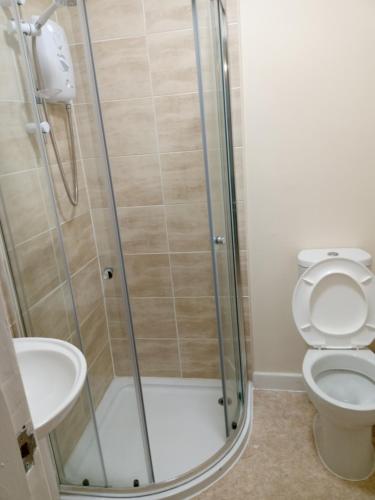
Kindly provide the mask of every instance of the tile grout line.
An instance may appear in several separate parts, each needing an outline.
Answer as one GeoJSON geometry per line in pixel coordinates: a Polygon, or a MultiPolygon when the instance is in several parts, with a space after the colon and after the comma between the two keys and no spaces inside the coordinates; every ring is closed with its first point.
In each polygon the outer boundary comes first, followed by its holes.
{"type": "MultiPolygon", "coordinates": [[[[118,98],[112,99],[102,99],[100,102],[104,104],[110,103],[114,103],[134,101],[142,101],[167,98],[185,97],[195,95],[199,95],[199,92],[196,90],[189,90],[191,91],[160,94],[152,94],[142,96],[118,98]]],[[[90,102],[82,101],[78,101],[74,104],[77,106],[87,106],[91,104],[90,102]]],[[[229,87],[231,91],[236,91],[242,88],[238,85],[229,87]]],[[[148,48],[148,41],[146,36],[146,44],[148,48]]]]}
{"type": "MultiPolygon", "coordinates": [[[[177,33],[187,31],[193,31],[193,26],[189,25],[182,28],[178,28],[161,30],[156,30],[146,31],[146,25],[143,32],[136,33],[129,35],[123,35],[115,37],[102,38],[92,39],[93,45],[100,43],[112,42],[113,41],[128,40],[144,38],[144,37],[149,36],[177,33]]],[[[228,26],[237,25],[239,24],[238,20],[228,20],[228,26]]],[[[84,42],[80,41],[76,41],[69,44],[72,46],[82,46],[84,42]]],[[[143,10],[144,24],[146,24],[145,19],[145,13],[143,10]]]]}
{"type": "MultiPolygon", "coordinates": [[[[160,152],[160,156],[176,155],[190,153],[199,153],[203,152],[203,148],[196,148],[192,149],[182,149],[178,151],[173,150],[169,151],[160,152]]],[[[119,154],[111,154],[109,158],[121,158],[138,157],[153,156],[157,156],[157,151],[147,153],[143,153],[119,154]]],[[[82,160],[93,159],[98,159],[98,156],[82,156],[82,160]]],[[[243,148],[243,145],[236,145],[233,149],[239,149],[243,148]]],[[[7,173],[2,175],[8,175],[7,173]]]]}

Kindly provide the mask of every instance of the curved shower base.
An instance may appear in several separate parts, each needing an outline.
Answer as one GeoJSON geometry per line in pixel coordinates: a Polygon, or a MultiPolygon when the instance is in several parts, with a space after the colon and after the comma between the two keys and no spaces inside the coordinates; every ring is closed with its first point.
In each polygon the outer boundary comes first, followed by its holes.
{"type": "MultiPolygon", "coordinates": [[[[113,441],[116,430],[114,426],[114,417],[109,412],[121,408],[115,404],[121,405],[122,390],[126,390],[126,386],[120,377],[110,388],[107,395],[98,411],[98,419],[105,442],[107,434],[112,434],[112,439],[108,437],[108,451],[112,457],[112,469],[107,475],[112,488],[87,488],[83,491],[81,487],[61,486],[62,500],[81,500],[96,499],[109,500],[114,498],[133,499],[187,499],[207,488],[220,478],[234,465],[241,455],[247,443],[251,428],[252,418],[252,385],[248,382],[247,393],[247,399],[242,419],[236,433],[228,439],[226,443],[211,456],[207,456],[203,462],[202,459],[209,449],[213,450],[218,443],[218,436],[215,437],[215,428],[201,431],[201,436],[195,436],[197,440],[201,442],[201,446],[194,446],[195,455],[186,457],[186,461],[168,462],[168,455],[173,447],[173,441],[176,437],[165,419],[159,417],[159,422],[164,421],[164,428],[162,423],[155,427],[154,431],[150,428],[151,442],[154,438],[154,449],[156,454],[164,451],[164,458],[161,454],[156,461],[162,466],[156,473],[156,482],[151,485],[130,490],[121,488],[121,470],[129,470],[130,464],[124,464],[119,457],[114,456],[113,441]],[[164,450],[168,439],[171,445],[171,449],[164,450]],[[186,473],[186,464],[190,463],[190,470],[186,473]],[[165,445],[158,447],[157,440],[165,445]],[[171,478],[165,481],[166,473],[171,478]],[[106,430],[106,420],[110,423],[106,430]],[[204,442],[203,436],[207,437],[204,442]],[[181,473],[185,469],[185,473],[181,473]]],[[[80,474],[78,465],[89,459],[90,455],[88,444],[83,436],[71,458],[71,474],[80,474]]],[[[183,436],[179,435],[181,440],[179,451],[186,452],[186,441],[192,440],[193,435],[190,431],[199,429],[199,422],[194,422],[187,416],[183,436]]],[[[152,399],[154,390],[160,390],[161,385],[157,379],[151,380],[145,384],[145,394],[147,410],[153,412],[152,399]]],[[[213,383],[205,383],[200,389],[200,397],[208,399],[216,398],[216,389],[213,383]]],[[[183,385],[187,392],[185,396],[190,404],[194,405],[194,401],[188,392],[197,387],[197,382],[190,383],[185,381],[183,385]]],[[[129,444],[123,435],[124,443],[121,443],[121,437],[117,436],[119,451],[122,445],[129,444]]],[[[168,394],[173,397],[172,380],[168,385],[168,394]]],[[[136,457],[132,454],[133,459],[136,469],[136,457]]],[[[181,385],[176,393],[181,393],[181,385]]],[[[208,403],[207,409],[213,406],[208,403]]],[[[160,392],[153,395],[160,396],[160,392]]],[[[212,420],[212,415],[207,416],[212,420]]],[[[201,426],[204,427],[204,419],[201,426]]],[[[84,467],[88,467],[87,462],[84,467]]]]}

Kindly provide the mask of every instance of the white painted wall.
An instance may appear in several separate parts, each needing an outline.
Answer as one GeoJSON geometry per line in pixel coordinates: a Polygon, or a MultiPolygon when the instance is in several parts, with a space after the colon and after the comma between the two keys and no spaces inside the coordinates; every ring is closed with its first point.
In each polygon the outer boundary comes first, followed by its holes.
{"type": "Polygon", "coordinates": [[[301,248],[340,246],[359,246],[375,255],[375,1],[369,0],[241,0],[241,32],[244,100],[243,105],[247,179],[248,213],[255,372],[299,372],[306,347],[296,331],[291,314],[291,297],[297,277],[296,255],[301,248]]]}

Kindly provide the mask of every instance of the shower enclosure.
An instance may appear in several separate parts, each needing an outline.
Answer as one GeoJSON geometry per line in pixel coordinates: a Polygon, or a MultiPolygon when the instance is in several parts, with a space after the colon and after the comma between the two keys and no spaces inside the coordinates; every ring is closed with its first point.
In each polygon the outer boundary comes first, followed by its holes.
{"type": "Polygon", "coordinates": [[[242,305],[247,303],[243,267],[244,241],[239,242],[238,213],[242,205],[235,182],[235,158],[240,152],[240,137],[232,125],[231,98],[237,90],[229,76],[228,37],[225,3],[220,0],[194,0],[190,2],[127,1],[122,3],[84,0],[58,2],[49,10],[49,1],[29,0],[23,6],[11,0],[1,9],[2,36],[0,49],[4,60],[0,90],[3,125],[1,133],[0,184],[1,226],[9,288],[10,322],[15,335],[56,337],[73,343],[83,350],[88,363],[88,378],[82,396],[65,420],[50,436],[50,447],[63,494],[126,498],[151,495],[155,498],[185,497],[209,483],[237,457],[249,432],[250,404],[242,305]],[[36,52],[38,41],[28,27],[45,9],[50,17],[42,29],[52,30],[55,22],[64,29],[72,64],[58,35],[53,34],[58,60],[74,79],[75,91],[65,103],[54,89],[45,84],[36,52]]]}

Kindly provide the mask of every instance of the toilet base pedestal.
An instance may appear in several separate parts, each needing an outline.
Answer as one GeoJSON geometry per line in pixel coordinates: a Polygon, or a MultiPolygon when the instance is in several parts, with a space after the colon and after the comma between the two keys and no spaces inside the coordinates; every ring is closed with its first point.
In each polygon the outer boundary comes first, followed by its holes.
{"type": "Polygon", "coordinates": [[[313,428],[316,447],[320,458],[327,469],[341,478],[354,481],[366,479],[371,476],[375,468],[375,453],[372,441],[372,427],[352,428],[345,428],[339,427],[326,418],[319,414],[317,414],[314,420],[313,428]]]}

